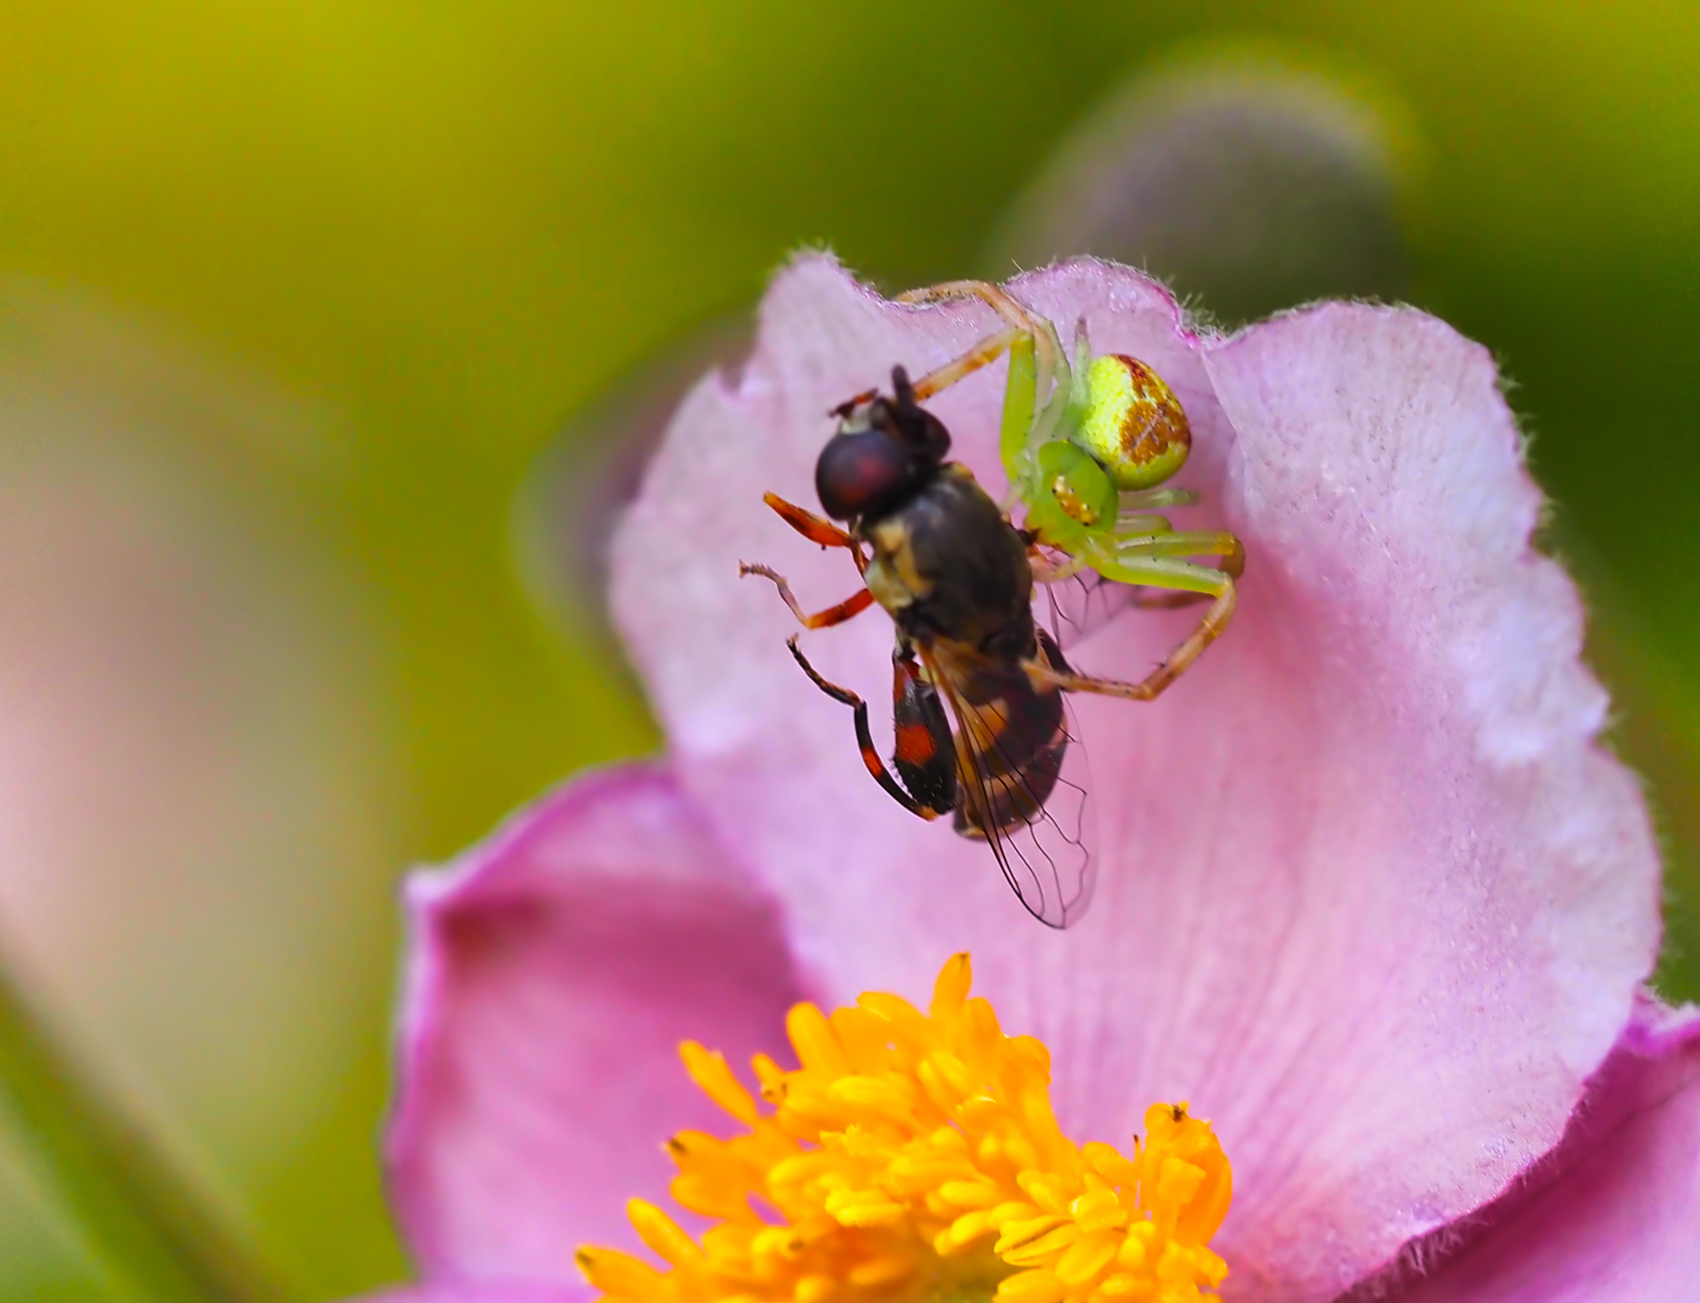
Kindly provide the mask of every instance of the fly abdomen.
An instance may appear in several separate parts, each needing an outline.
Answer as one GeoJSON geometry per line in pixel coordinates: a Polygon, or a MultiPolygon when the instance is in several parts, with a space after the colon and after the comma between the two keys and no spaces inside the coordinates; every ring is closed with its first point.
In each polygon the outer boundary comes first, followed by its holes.
{"type": "Polygon", "coordinates": [[[893,715],[896,742],[892,761],[903,783],[919,804],[939,814],[956,807],[958,796],[956,757],[948,718],[934,686],[923,678],[913,653],[901,649],[893,655],[893,715]]]}
{"type": "MultiPolygon", "coordinates": [[[[997,694],[965,708],[964,728],[973,732],[972,744],[978,755],[979,782],[969,798],[956,807],[955,831],[969,837],[985,837],[987,823],[1003,832],[1033,823],[1057,785],[1069,741],[1062,695],[1058,690],[1035,688],[1024,674],[997,674],[997,694]]],[[[966,753],[970,741],[964,738],[959,763],[972,766],[966,753]]]]}

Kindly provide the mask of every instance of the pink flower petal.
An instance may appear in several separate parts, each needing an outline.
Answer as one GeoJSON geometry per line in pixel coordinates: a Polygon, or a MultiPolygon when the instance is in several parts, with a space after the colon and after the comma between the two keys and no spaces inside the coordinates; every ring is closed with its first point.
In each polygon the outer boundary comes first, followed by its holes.
{"type": "MultiPolygon", "coordinates": [[[[1083,315],[1098,349],[1143,356],[1176,388],[1192,418],[1196,453],[1181,482],[1204,491],[1208,508],[1174,513],[1193,527],[1220,520],[1241,533],[1251,556],[1235,624],[1192,672],[1155,705],[1076,698],[1094,770],[1101,844],[1099,901],[1080,927],[1048,934],[1011,899],[985,849],[903,815],[861,772],[848,712],[814,691],[785,654],[792,621],[765,582],[736,578],[739,559],[777,565],[811,608],[846,597],[858,584],[848,560],[805,544],[760,505],[765,488],[812,507],[812,462],[833,427],[826,410],[904,364],[914,373],[948,359],[995,324],[979,305],[915,311],[882,302],[825,258],[809,257],[779,276],[766,299],[757,349],[740,380],[706,379],[683,406],[615,545],[613,606],[674,746],[680,780],[723,836],[783,899],[796,951],[834,1001],[873,987],[923,995],[946,954],[971,949],[979,981],[1011,1025],[1051,1044],[1058,1111],[1075,1136],[1124,1142],[1151,1100],[1186,1099],[1214,1124],[1235,1164],[1237,1199],[1220,1239],[1235,1296],[1325,1299],[1392,1257],[1401,1243],[1488,1201],[1558,1138],[1587,1078],[1610,1048],[1657,948],[1658,861],[1634,780],[1594,744],[1607,701],[1580,663],[1581,609],[1569,580],[1527,545],[1540,506],[1487,353],[1422,313],[1349,306],[1319,307],[1217,342],[1192,334],[1162,288],[1128,270],[1081,261],[1022,278],[1016,292],[1068,330],[1083,315]]],[[[888,690],[891,624],[877,612],[807,640],[820,671],[880,703],[888,690]]],[[[1145,672],[1197,617],[1187,611],[1128,615],[1078,649],[1083,667],[1128,678],[1145,672]]],[[[1001,365],[936,400],[961,455],[992,489],[1001,365]]]]}
{"type": "Polygon", "coordinates": [[[396,1290],[361,1297],[351,1303],[589,1303],[599,1297],[599,1292],[585,1285],[574,1288],[549,1288],[484,1284],[443,1284],[396,1290]]]}
{"type": "Polygon", "coordinates": [[[638,1247],[623,1214],[627,1196],[662,1199],[673,1169],[663,1145],[675,1129],[721,1127],[724,1119],[690,1082],[676,1055],[681,1039],[700,1039],[740,1057],[784,1044],[783,1014],[798,992],[773,909],[729,863],[664,766],[640,764],[583,777],[524,811],[446,870],[417,874],[406,889],[413,935],[400,1030],[400,1089],[386,1143],[395,1212],[427,1281],[517,1281],[533,1287],[585,1284],[572,1255],[586,1241],[638,1247]]]}
{"type": "Polygon", "coordinates": [[[1649,1003],[1597,1077],[1559,1149],[1533,1174],[1529,1183],[1482,1211],[1485,1227],[1470,1246],[1404,1297],[1411,1303],[1636,1303],[1642,1300],[1689,1298],[1700,1285],[1700,1009],[1672,1013],[1649,1003]]]}

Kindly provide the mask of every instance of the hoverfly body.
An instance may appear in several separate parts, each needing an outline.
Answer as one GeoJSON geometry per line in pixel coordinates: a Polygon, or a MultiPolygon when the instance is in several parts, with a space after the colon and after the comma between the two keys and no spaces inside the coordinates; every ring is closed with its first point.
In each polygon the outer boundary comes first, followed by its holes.
{"type": "Polygon", "coordinates": [[[957,833],[988,842],[1005,877],[1029,912],[1055,929],[1077,922],[1089,904],[1095,879],[1089,804],[1078,737],[1064,693],[1083,692],[1151,701],[1193,663],[1231,618],[1245,553],[1232,533],[1175,531],[1157,509],[1195,502],[1185,491],[1160,487],[1182,467],[1190,449],[1190,429],[1178,399],[1147,365],[1123,355],[1092,356],[1082,321],[1071,360],[1052,325],[993,284],[966,280],[910,292],[898,301],[924,305],[977,296],[998,312],[1006,327],[912,384],[903,366],[893,367],[891,394],[868,391],[833,409],[839,425],[816,461],[816,489],[827,521],[768,492],[767,504],[809,541],[849,551],[864,584],[852,597],[812,615],[804,612],[783,577],[767,566],[743,564],[739,573],[766,576],[807,630],[836,626],[878,602],[897,625],[893,657],[894,775],[882,760],[870,734],[867,702],[816,673],[792,635],[787,645],[804,672],[826,694],[851,708],[863,762],[879,786],[911,813],[928,820],[950,813],[957,833]],[[1078,674],[1063,657],[1064,643],[1129,606],[1162,607],[1206,599],[1212,603],[1191,633],[1144,680],[1125,682],[1078,674]],[[1002,506],[984,491],[964,465],[948,461],[950,433],[921,403],[1006,354],[1010,357],[999,444],[1011,491],[1002,506]],[[1034,619],[1035,582],[1050,598],[1051,629],[1034,619]],[[1008,515],[1018,503],[1025,511],[1021,528],[1008,515]]]}

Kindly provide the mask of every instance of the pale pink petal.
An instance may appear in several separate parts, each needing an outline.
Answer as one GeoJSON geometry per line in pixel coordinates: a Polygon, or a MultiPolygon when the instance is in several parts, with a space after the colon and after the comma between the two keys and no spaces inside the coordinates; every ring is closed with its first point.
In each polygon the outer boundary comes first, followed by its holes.
{"type": "Polygon", "coordinates": [[[590,1303],[600,1294],[586,1284],[572,1289],[529,1286],[507,1286],[496,1284],[444,1284],[401,1289],[363,1296],[350,1303],[590,1303]]]}
{"type": "MultiPolygon", "coordinates": [[[[1237,1297],[1326,1298],[1389,1259],[1401,1243],[1488,1201],[1552,1143],[1625,1020],[1657,945],[1658,861],[1633,779],[1594,745],[1607,701],[1580,663],[1581,607],[1563,572],[1528,549],[1539,506],[1487,353],[1419,312],[1336,305],[1280,319],[1225,342],[1197,337],[1162,288],[1128,270],[1082,261],[1020,279],[1015,290],[1069,332],[1084,315],[1097,349],[1141,355],[1168,379],[1190,411],[1196,453],[1181,482],[1205,492],[1209,508],[1174,513],[1184,528],[1226,521],[1250,551],[1240,613],[1222,641],[1157,704],[1076,699],[1095,774],[1103,872],[1094,912],[1070,933],[1051,934],[1022,913],[983,848],[905,816],[862,773],[847,711],[814,691],[783,648],[793,623],[766,583],[736,578],[739,559],[776,564],[811,608],[845,597],[858,583],[848,560],[805,544],[760,505],[765,488],[813,506],[812,468],[836,403],[885,379],[893,362],[917,372],[949,358],[995,324],[979,305],[917,311],[885,303],[818,256],[784,271],[767,295],[757,350],[738,381],[708,378],[685,403],[615,544],[614,610],[673,742],[681,780],[720,832],[782,897],[798,956],[833,1000],[873,986],[923,996],[940,961],[965,947],[1008,1024],[1048,1040],[1060,1113],[1075,1136],[1124,1142],[1151,1100],[1184,1098],[1215,1123],[1235,1164],[1237,1199],[1221,1238],[1237,1297]]],[[[806,641],[818,668],[878,703],[889,690],[890,622],[878,611],[806,641]]],[[[1132,613],[1079,648],[1084,668],[1133,678],[1163,655],[1197,613],[1132,613]]],[[[936,400],[964,459],[996,490],[992,451],[1003,369],[1000,365],[936,400]]]]}
{"type": "Polygon", "coordinates": [[[1405,1296],[1410,1303],[1639,1303],[1643,1300],[1692,1298],[1700,1289],[1700,1010],[1667,1011],[1649,1003],[1598,1076],[1558,1150],[1533,1173],[1526,1188],[1517,1189],[1480,1213],[1481,1229],[1460,1231],[1471,1243],[1405,1296]]]}
{"type": "Polygon", "coordinates": [[[784,1045],[783,1014],[798,992],[774,910],[732,865],[662,765],[638,764],[581,778],[525,810],[447,869],[415,875],[406,891],[412,934],[400,1032],[399,1092],[386,1143],[394,1209],[424,1277],[433,1283],[467,1280],[582,1286],[572,1254],[585,1241],[637,1247],[623,1214],[628,1196],[663,1199],[672,1168],[662,1149],[669,1134],[686,1127],[719,1127],[722,1115],[694,1088],[676,1056],[681,1039],[701,1039],[739,1056],[784,1045]]]}

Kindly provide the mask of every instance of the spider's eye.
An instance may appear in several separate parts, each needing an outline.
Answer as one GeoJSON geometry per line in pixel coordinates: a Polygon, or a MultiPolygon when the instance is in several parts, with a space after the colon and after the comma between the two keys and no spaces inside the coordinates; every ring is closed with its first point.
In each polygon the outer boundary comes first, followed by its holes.
{"type": "Polygon", "coordinates": [[[837,433],[827,444],[816,462],[816,489],[824,511],[834,519],[847,520],[876,511],[899,500],[919,480],[919,469],[912,453],[880,429],[837,433]]]}

